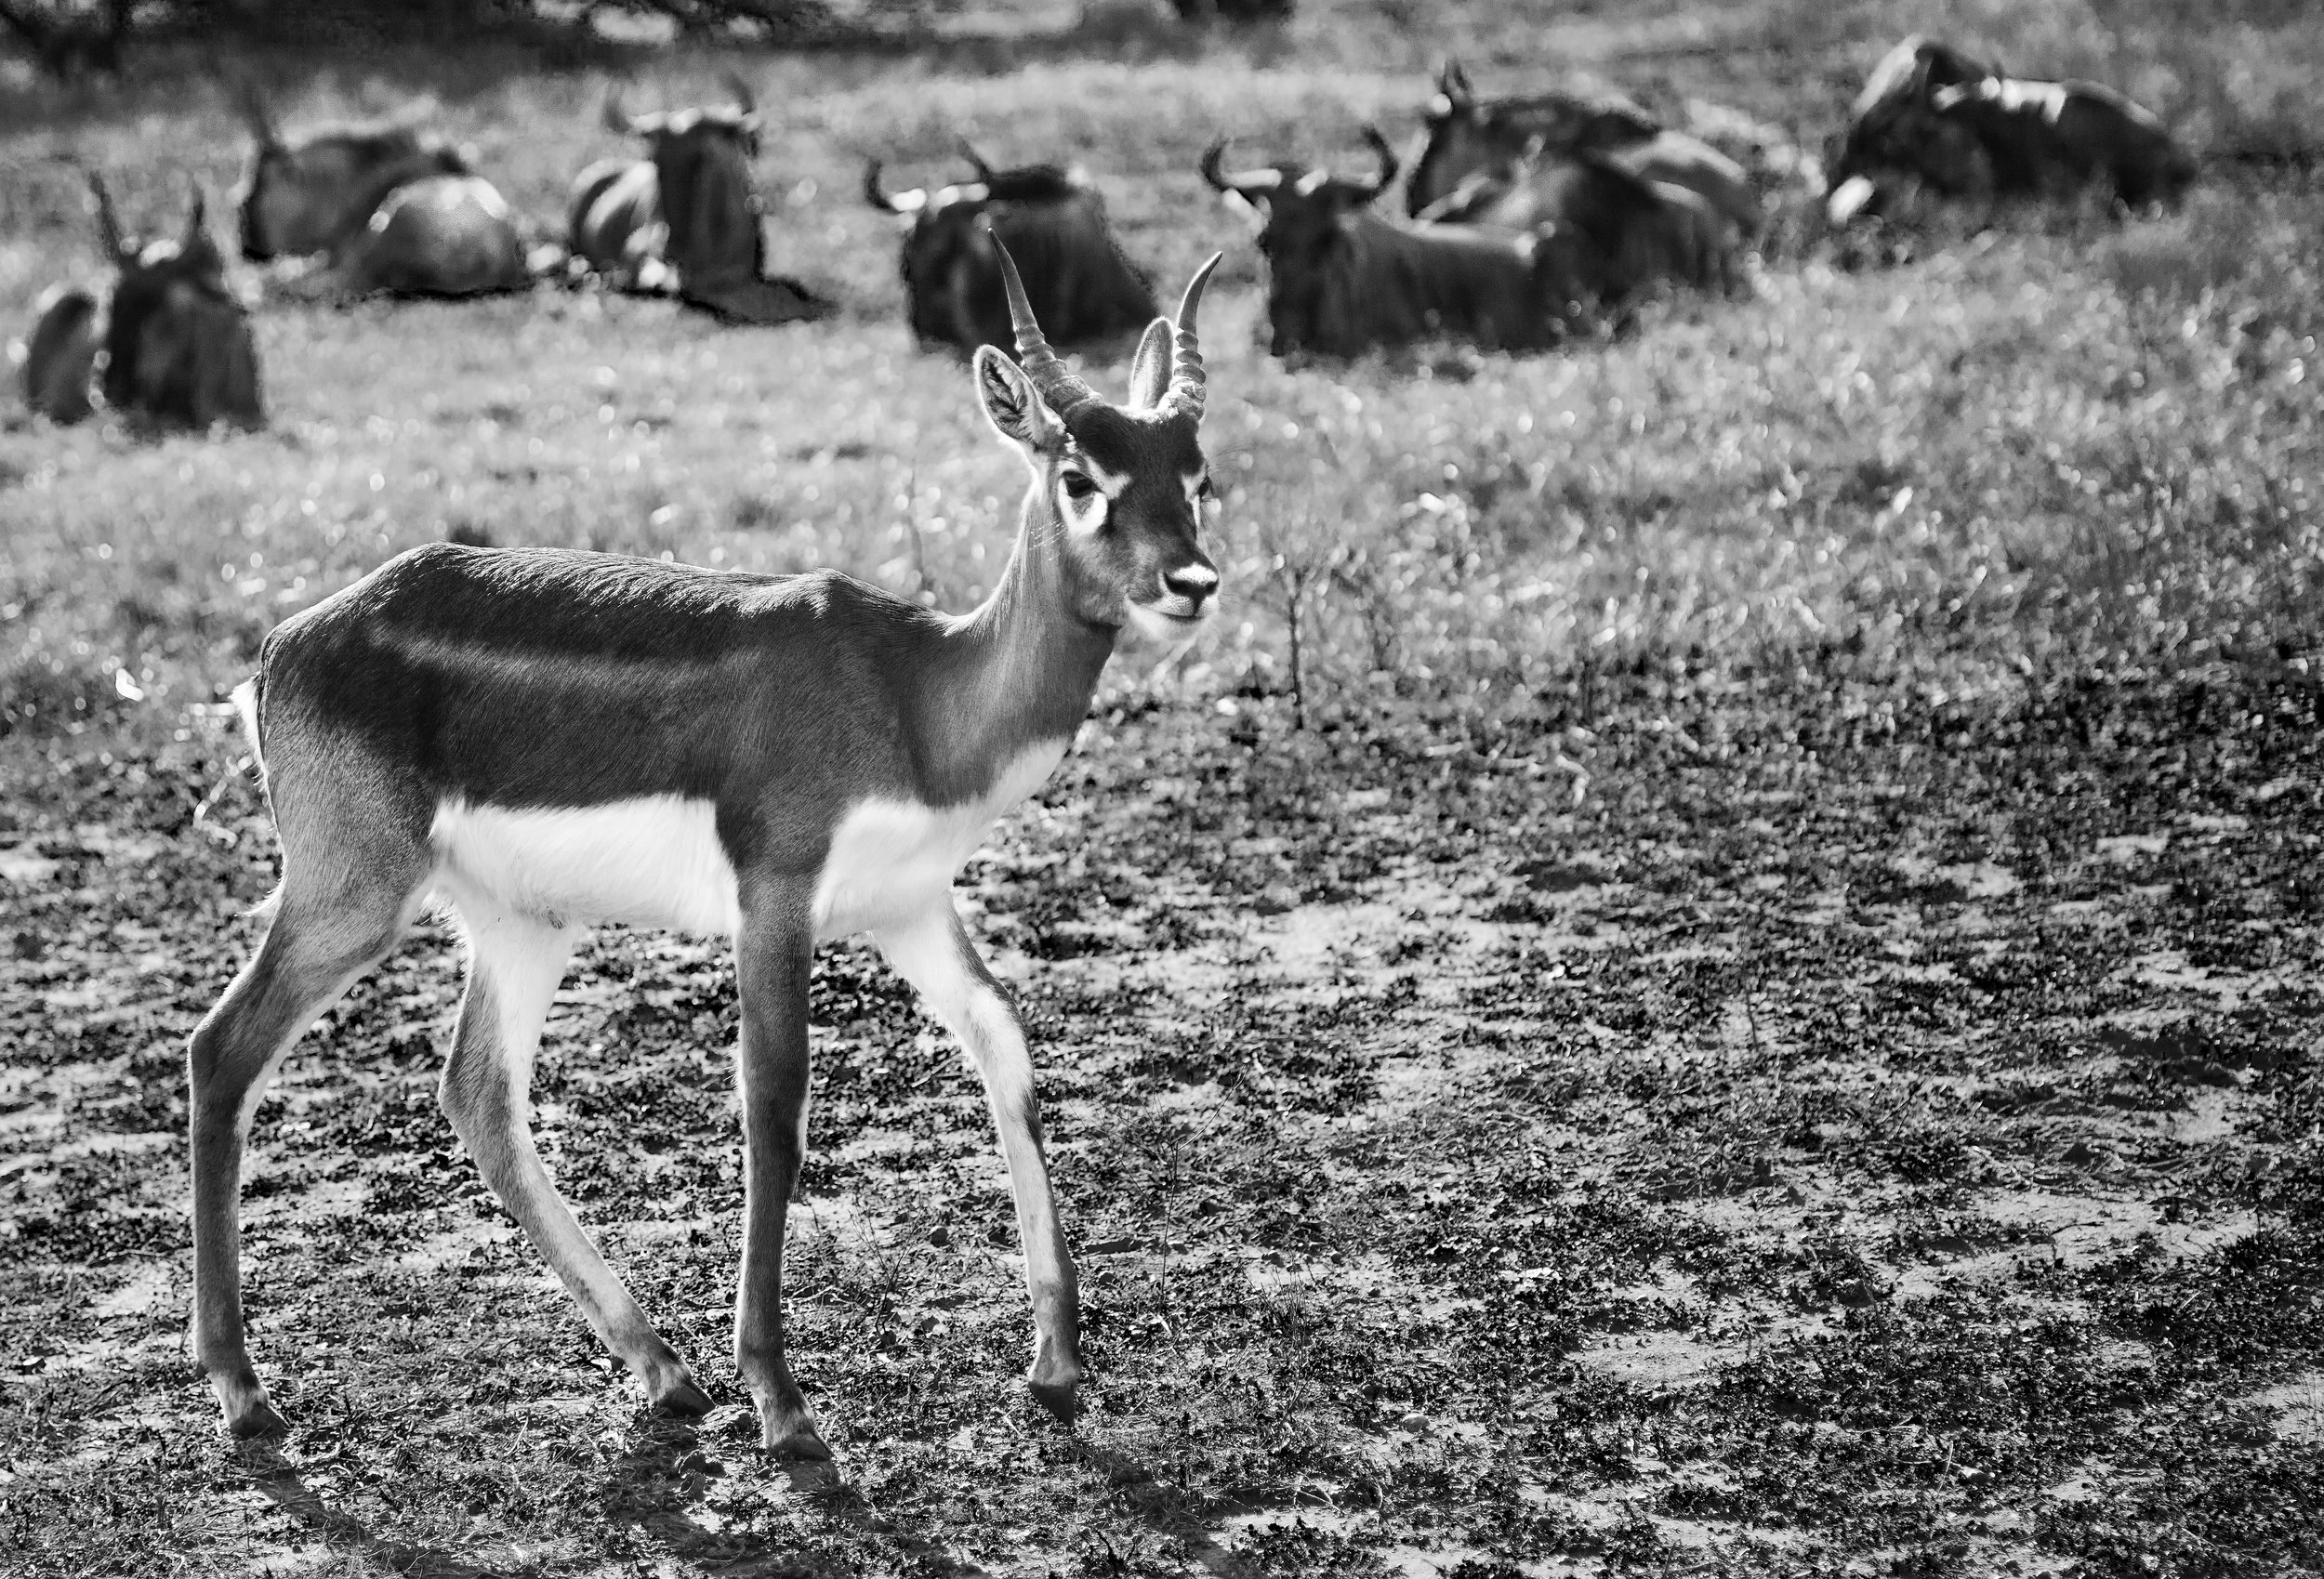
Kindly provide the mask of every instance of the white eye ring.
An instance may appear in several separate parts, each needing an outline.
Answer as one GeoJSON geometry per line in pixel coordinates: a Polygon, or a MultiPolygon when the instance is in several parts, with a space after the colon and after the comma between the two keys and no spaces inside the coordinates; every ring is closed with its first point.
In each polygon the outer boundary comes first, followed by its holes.
{"type": "Polygon", "coordinates": [[[1087,528],[1093,528],[1104,520],[1109,500],[1102,487],[1085,472],[1068,471],[1061,474],[1057,483],[1057,495],[1060,512],[1065,519],[1087,528]],[[1088,492],[1076,494],[1069,483],[1076,481],[1088,483],[1088,492]]]}

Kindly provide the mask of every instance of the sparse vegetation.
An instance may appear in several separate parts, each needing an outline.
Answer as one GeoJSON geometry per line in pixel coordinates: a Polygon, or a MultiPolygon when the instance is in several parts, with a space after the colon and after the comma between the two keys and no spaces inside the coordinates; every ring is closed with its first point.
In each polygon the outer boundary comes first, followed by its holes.
{"type": "MultiPolygon", "coordinates": [[[[1843,5],[1417,7],[1309,2],[1288,24],[1146,55],[1062,9],[1020,44],[962,15],[920,53],[640,57],[640,93],[676,102],[738,65],[766,107],[771,264],[851,304],[825,324],[724,330],[663,303],[555,291],[482,303],[260,308],[271,430],[176,437],[0,420],[0,1285],[16,1339],[0,1391],[0,1566],[13,1572],[879,1573],[2286,1572],[2324,1564],[2312,1500],[2324,1470],[2323,878],[2323,191],[2305,159],[2324,34],[2300,7],[1843,5]],[[1001,560],[1015,465],[983,436],[958,364],[911,348],[889,222],[853,199],[864,157],[935,169],[965,132],[997,161],[1076,155],[1098,176],[1130,255],[1169,281],[1227,246],[1205,322],[1229,614],[1208,646],[1107,694],[1075,758],[969,873],[967,902],[1026,994],[1085,1283],[1097,1399],[1070,1431],[1030,1409],[1005,1194],[971,1074],[868,950],[827,950],[816,975],[818,1089],[790,1306],[798,1362],[840,1460],[831,1480],[759,1463],[724,1354],[739,1223],[731,971],[712,945],[614,930],[587,949],[557,1006],[535,1095],[549,1165],[640,1295],[732,1406],[697,1431],[651,1421],[461,1155],[432,1099],[456,945],[434,924],[310,1034],[261,1113],[247,1188],[254,1350],[297,1428],[279,1448],[227,1445],[186,1356],[182,1039],[250,943],[273,849],[220,704],[272,622],[417,541],[558,543],[780,571],[827,563],[964,608],[1001,560]],[[1533,360],[1441,348],[1287,367],[1264,357],[1255,258],[1194,168],[1215,130],[1324,159],[1353,152],[1363,120],[1407,130],[1437,56],[1457,50],[1483,86],[1567,60],[1666,106],[1701,96],[1820,138],[1883,45],[1913,28],[1978,39],[2017,70],[2113,80],[2223,152],[2179,216],[2022,215],[1837,243],[1784,216],[1747,297],[1652,304],[1626,331],[1533,360]]],[[[157,45],[115,86],[36,88],[0,102],[0,302],[99,265],[73,159],[106,170],[127,212],[177,212],[185,171],[227,187],[242,135],[218,76],[157,45]]],[[[526,214],[549,223],[571,175],[599,152],[602,70],[551,70],[503,44],[461,54],[256,58],[288,125],[423,99],[526,214]]]]}

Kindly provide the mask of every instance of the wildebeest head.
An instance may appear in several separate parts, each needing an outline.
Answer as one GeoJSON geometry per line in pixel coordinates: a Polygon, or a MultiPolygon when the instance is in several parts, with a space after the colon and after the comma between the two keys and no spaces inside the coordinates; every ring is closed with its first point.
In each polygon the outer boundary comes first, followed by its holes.
{"type": "Polygon", "coordinates": [[[282,137],[255,85],[244,84],[239,97],[255,142],[238,194],[241,249],[245,259],[260,261],[327,251],[365,223],[382,200],[396,188],[426,176],[470,174],[467,160],[444,140],[403,125],[335,129],[287,141],[282,137]]]}
{"type": "Polygon", "coordinates": [[[731,73],[726,80],[732,101],[726,106],[629,114],[622,109],[617,92],[608,97],[603,114],[608,128],[642,138],[655,169],[660,216],[668,231],[664,253],[681,279],[703,283],[724,277],[757,276],[764,266],[764,237],[759,226],[760,203],[754,191],[751,164],[760,151],[760,119],[748,86],[731,73]]]}
{"type": "Polygon", "coordinates": [[[963,269],[977,269],[990,246],[979,221],[995,204],[1054,204],[1073,201],[1088,190],[1075,172],[1045,163],[997,171],[964,140],[960,149],[975,173],[975,179],[933,188],[922,187],[890,192],[881,188],[882,163],[875,159],[866,165],[863,192],[871,205],[914,221],[903,247],[901,267],[914,331],[924,342],[956,339],[950,283],[963,269]]]}
{"type": "Polygon", "coordinates": [[[1913,35],[1899,43],[1875,66],[1855,103],[1847,130],[1829,163],[1829,211],[1834,223],[1842,223],[1873,202],[1881,180],[1901,175],[1927,178],[1943,191],[1968,191],[1986,178],[1978,138],[1960,121],[1938,114],[1936,100],[1939,92],[2000,76],[2000,65],[1925,35],[1913,35]]]}
{"type": "Polygon", "coordinates": [[[220,415],[254,424],[261,418],[256,360],[245,315],[226,283],[224,257],[206,230],[205,193],[195,185],[187,223],[178,237],[140,243],[124,234],[103,179],[93,173],[88,178],[97,207],[100,236],[119,272],[112,296],[103,340],[107,360],[101,385],[107,401],[118,409],[204,426],[220,415]]]}
{"type": "Polygon", "coordinates": [[[1639,106],[1617,96],[1560,91],[1494,100],[1479,99],[1459,62],[1447,59],[1439,71],[1435,91],[1425,111],[1425,143],[1407,183],[1406,209],[1414,216],[1458,187],[1469,175],[1515,160],[1531,145],[1545,149],[1553,155],[1575,156],[1625,147],[1651,138],[1662,129],[1659,121],[1639,106]]]}
{"type": "Polygon", "coordinates": [[[1023,269],[1030,300],[1063,343],[1124,330],[1151,316],[1155,308],[1147,285],[1114,245],[1101,196],[1079,172],[1049,163],[997,169],[964,140],[959,146],[974,178],[940,187],[885,191],[879,160],[866,164],[864,195],[873,206],[913,221],[903,246],[901,265],[912,328],[924,343],[950,343],[967,351],[979,343],[1004,344],[1010,331],[997,251],[981,220],[992,221],[1023,269]]]}
{"type": "Polygon", "coordinates": [[[1226,140],[1215,141],[1203,156],[1200,172],[1213,188],[1250,206],[1261,222],[1257,243],[1278,279],[1320,257],[1333,243],[1346,216],[1367,209],[1395,178],[1399,161],[1379,130],[1367,125],[1362,134],[1379,160],[1379,173],[1369,181],[1337,177],[1327,169],[1286,163],[1229,172],[1223,166],[1226,140]]]}
{"type": "Polygon", "coordinates": [[[2004,74],[1999,62],[1981,58],[1943,41],[1915,33],[1898,44],[1874,67],[1851,111],[1852,122],[1876,122],[1918,104],[1925,105],[1936,89],[1972,83],[2004,74]]]}

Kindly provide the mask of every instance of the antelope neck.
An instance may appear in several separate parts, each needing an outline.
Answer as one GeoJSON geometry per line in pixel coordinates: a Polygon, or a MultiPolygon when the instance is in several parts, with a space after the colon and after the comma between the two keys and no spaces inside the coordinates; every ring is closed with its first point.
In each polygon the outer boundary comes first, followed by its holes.
{"type": "Polygon", "coordinates": [[[1083,718],[1118,634],[1114,628],[1089,621],[1074,610],[1056,543],[1067,529],[1042,497],[1028,498],[1015,547],[995,591],[978,609],[956,622],[944,637],[955,660],[923,699],[928,779],[979,794],[1012,762],[1041,742],[1068,743],[1083,718]]]}

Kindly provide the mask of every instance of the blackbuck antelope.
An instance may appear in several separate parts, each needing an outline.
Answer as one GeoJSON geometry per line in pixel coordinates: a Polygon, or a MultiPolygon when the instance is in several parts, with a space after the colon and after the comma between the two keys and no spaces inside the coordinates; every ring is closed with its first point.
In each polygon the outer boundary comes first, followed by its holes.
{"type": "Polygon", "coordinates": [[[950,880],[998,817],[1038,786],[1061,759],[1125,630],[1174,643],[1209,614],[1220,578],[1197,540],[1208,475],[1198,430],[1206,396],[1195,315],[1215,256],[1188,284],[1175,322],[1155,321],[1134,357],[1128,405],[1102,400],[1049,349],[1006,253],[1001,254],[1021,363],[991,347],[976,353],[972,374],[985,415],[1031,471],[1014,550],[993,595],[971,615],[946,617],[833,572],[772,578],[562,550],[415,549],[276,628],[243,696],[284,852],[263,943],[193,1035],[189,1051],[196,1293],[192,1344],[237,1434],[283,1427],[246,1354],[240,1296],[238,1203],[240,1155],[260,1093],[297,1036],[324,1007],[388,953],[432,896],[456,909],[469,943],[467,991],[440,1089],[442,1108],[499,1198],[556,1270],[590,1325],[663,1410],[695,1415],[710,1401],[598,1252],[542,1167],[527,1123],[527,1090],[543,1022],[578,927],[616,920],[733,935],[738,964],[746,1218],[735,1317],[735,1358],[771,1450],[828,1456],[786,1362],[779,1300],[786,1217],[807,1142],[809,973],[816,942],[865,930],[960,1040],[981,1072],[1010,1176],[1034,1315],[1033,1395],[1070,1417],[1081,1372],[1075,1270],[1052,1197],[1023,1032],[950,901],[950,880]]]}

